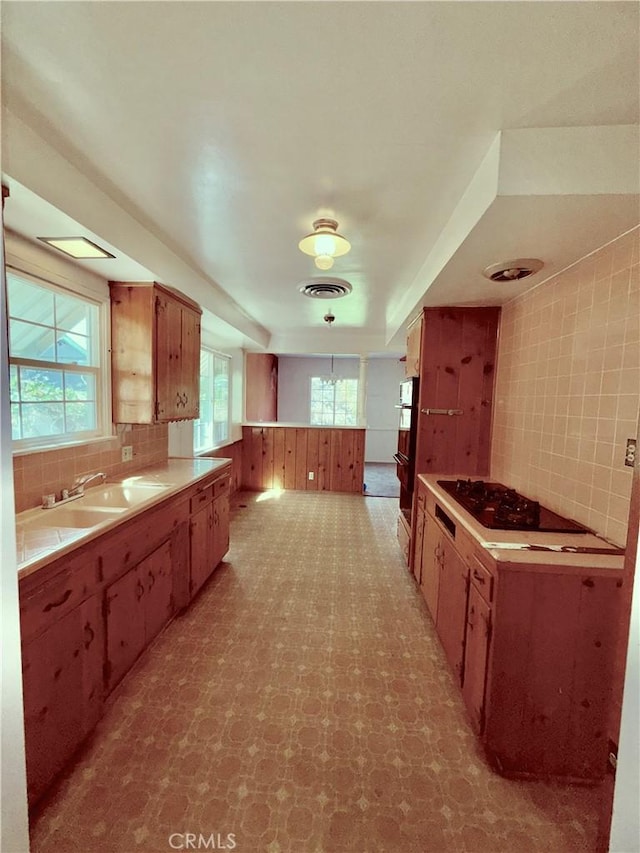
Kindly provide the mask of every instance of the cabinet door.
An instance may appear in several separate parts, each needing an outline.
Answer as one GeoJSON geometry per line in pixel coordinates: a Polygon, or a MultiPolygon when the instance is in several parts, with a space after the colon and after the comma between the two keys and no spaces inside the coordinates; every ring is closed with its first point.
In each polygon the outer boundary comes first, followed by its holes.
{"type": "Polygon", "coordinates": [[[145,588],[144,607],[145,631],[145,644],[149,643],[168,622],[173,614],[171,540],[168,540],[136,567],[140,579],[145,588]]]}
{"type": "Polygon", "coordinates": [[[418,584],[421,584],[422,572],[423,548],[425,525],[425,520],[426,514],[419,502],[416,517],[416,521],[413,554],[413,573],[418,584]]]}
{"type": "Polygon", "coordinates": [[[175,420],[184,417],[181,362],[182,320],[182,306],[178,301],[163,293],[156,296],[156,345],[155,358],[157,409],[157,420],[161,422],[175,420]]]}
{"type": "Polygon", "coordinates": [[[191,596],[195,595],[207,579],[214,567],[212,550],[213,532],[213,502],[209,502],[192,515],[190,526],[191,575],[190,580],[190,590],[191,596]]]}
{"type": "Polygon", "coordinates": [[[468,568],[447,539],[443,537],[441,544],[442,552],[439,593],[438,598],[436,628],[448,661],[454,672],[458,683],[462,684],[466,616],[467,610],[468,568]]]}
{"type": "Polygon", "coordinates": [[[463,688],[463,697],[472,721],[475,730],[481,734],[484,726],[484,709],[487,666],[491,633],[491,609],[474,585],[470,584],[466,632],[465,654],[463,688]]]}
{"type": "Polygon", "coordinates": [[[107,633],[107,677],[108,691],[112,690],[130,668],[145,646],[145,627],[144,604],[145,588],[138,570],[134,568],[106,589],[107,633]]]}
{"type": "Polygon", "coordinates": [[[431,615],[435,623],[437,615],[440,582],[441,538],[441,533],[437,523],[429,514],[425,514],[425,521],[423,537],[421,568],[421,589],[431,615]]]}
{"type": "Polygon", "coordinates": [[[213,567],[217,566],[219,562],[223,559],[228,550],[229,544],[229,494],[222,494],[214,500],[213,505],[213,567]]]}
{"type": "Polygon", "coordinates": [[[181,395],[180,418],[195,419],[199,417],[199,388],[200,366],[200,315],[184,306],[181,312],[181,363],[180,368],[181,378],[179,391],[181,395]]]}
{"type": "Polygon", "coordinates": [[[98,720],[103,705],[103,659],[104,637],[101,602],[98,596],[93,596],[70,612],[44,632],[23,647],[23,678],[26,756],[29,802],[34,803],[71,757],[76,749],[98,720]]]}

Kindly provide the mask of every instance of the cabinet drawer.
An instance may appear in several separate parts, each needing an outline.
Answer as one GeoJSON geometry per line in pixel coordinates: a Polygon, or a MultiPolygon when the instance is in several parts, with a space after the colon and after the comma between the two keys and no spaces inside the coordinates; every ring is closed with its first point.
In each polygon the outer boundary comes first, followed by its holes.
{"type": "Polygon", "coordinates": [[[229,492],[230,480],[230,475],[225,475],[215,481],[213,485],[213,495],[214,499],[223,494],[229,492]]]}
{"type": "Polygon", "coordinates": [[[492,574],[483,564],[474,552],[470,559],[470,576],[471,582],[477,589],[486,602],[490,604],[493,599],[493,594],[494,578],[492,574]]]}
{"type": "Polygon", "coordinates": [[[190,514],[193,514],[198,511],[201,507],[212,501],[214,492],[213,489],[213,485],[211,485],[198,492],[191,498],[190,505],[190,514]]]}
{"type": "Polygon", "coordinates": [[[98,585],[98,566],[95,555],[87,554],[83,559],[74,561],[76,565],[71,566],[25,596],[20,595],[20,613],[22,642],[25,643],[55,622],[95,592],[98,585]]]}

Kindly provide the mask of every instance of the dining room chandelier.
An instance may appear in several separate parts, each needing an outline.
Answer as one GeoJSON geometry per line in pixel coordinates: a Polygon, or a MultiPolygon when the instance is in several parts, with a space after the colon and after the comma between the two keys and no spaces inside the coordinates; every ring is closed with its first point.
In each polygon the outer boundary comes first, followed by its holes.
{"type": "Polygon", "coordinates": [[[329,374],[325,374],[320,377],[321,381],[323,384],[335,386],[341,379],[334,371],[334,356],[332,353],[331,358],[331,363],[330,370],[329,374]]]}
{"type": "Polygon", "coordinates": [[[314,257],[316,267],[322,270],[330,269],[333,265],[335,257],[341,256],[349,252],[351,245],[337,230],[339,224],[336,220],[328,218],[321,218],[313,222],[313,232],[308,234],[299,241],[299,249],[304,253],[314,257]]]}

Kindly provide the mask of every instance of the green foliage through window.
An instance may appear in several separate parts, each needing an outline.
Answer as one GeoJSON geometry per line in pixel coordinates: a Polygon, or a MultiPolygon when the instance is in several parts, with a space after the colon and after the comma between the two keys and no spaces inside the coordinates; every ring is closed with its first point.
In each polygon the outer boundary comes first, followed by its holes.
{"type": "Polygon", "coordinates": [[[200,367],[200,418],[194,422],[194,452],[202,452],[220,445],[229,438],[230,404],[229,390],[230,362],[229,357],[215,353],[211,350],[205,348],[201,350],[200,367]]]}
{"type": "Polygon", "coordinates": [[[310,425],[343,426],[357,425],[358,379],[338,379],[335,383],[329,382],[321,377],[311,377],[310,407],[310,425]]]}

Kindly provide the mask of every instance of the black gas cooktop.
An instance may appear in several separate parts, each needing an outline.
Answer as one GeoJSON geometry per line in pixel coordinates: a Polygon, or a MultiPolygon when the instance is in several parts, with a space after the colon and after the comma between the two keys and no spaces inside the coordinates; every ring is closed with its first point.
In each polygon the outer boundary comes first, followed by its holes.
{"type": "Polygon", "coordinates": [[[588,533],[587,529],[572,520],[565,518],[546,508],[538,503],[499,483],[458,479],[460,480],[438,480],[438,484],[453,497],[484,526],[490,529],[572,533],[588,533]]]}

